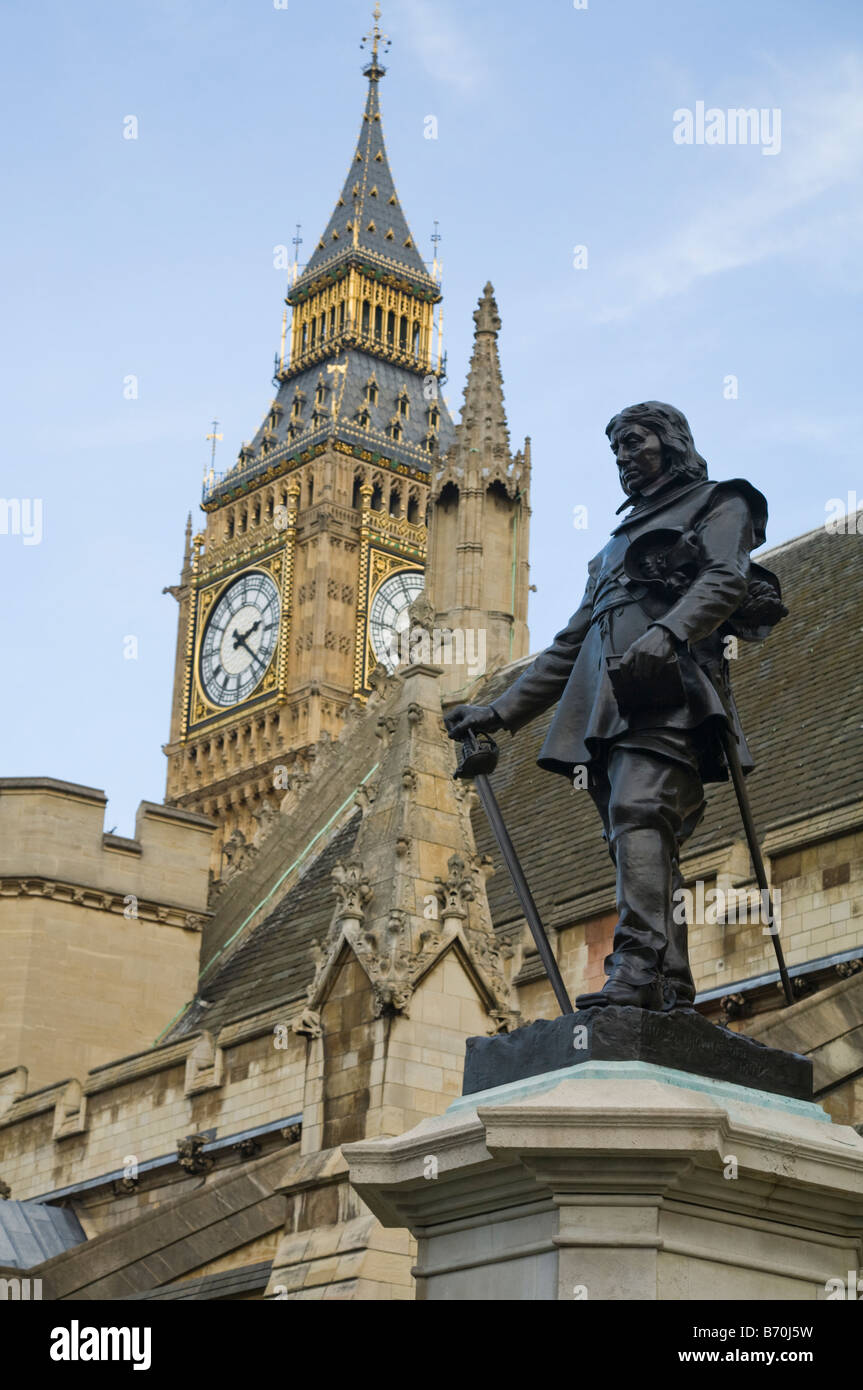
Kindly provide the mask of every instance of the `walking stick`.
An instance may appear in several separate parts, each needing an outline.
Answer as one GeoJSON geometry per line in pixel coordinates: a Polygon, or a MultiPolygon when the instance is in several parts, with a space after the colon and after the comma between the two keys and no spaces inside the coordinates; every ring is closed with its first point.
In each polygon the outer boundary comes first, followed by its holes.
{"type": "Polygon", "coordinates": [[[723,728],[723,748],[737,800],[755,874],[762,897],[762,903],[767,903],[768,925],[775,952],[786,1002],[789,1006],[795,1002],[793,991],[778,933],[779,929],[775,922],[773,903],[746,787],[730,710],[723,692],[717,682],[712,681],[726,712],[727,720],[723,728]]]}
{"type": "Polygon", "coordinates": [[[469,730],[461,740],[462,748],[454,778],[473,781],[504,859],[540,957],[563,1015],[573,1014],[574,1010],[517,855],[507,830],[496,798],[488,779],[496,767],[499,755],[498,745],[490,735],[482,733],[478,737],[469,730]]]}

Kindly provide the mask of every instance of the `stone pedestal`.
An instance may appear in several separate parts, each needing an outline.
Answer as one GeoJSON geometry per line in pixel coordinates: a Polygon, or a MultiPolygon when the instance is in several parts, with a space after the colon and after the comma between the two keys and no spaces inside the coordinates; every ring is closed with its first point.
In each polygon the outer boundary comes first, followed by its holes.
{"type": "Polygon", "coordinates": [[[593,1061],[458,1099],[444,1114],[399,1137],[345,1146],[352,1184],[385,1226],[407,1227],[418,1240],[417,1298],[432,1300],[605,1300],[824,1299],[827,1281],[863,1269],[863,1139],[852,1129],[833,1125],[819,1105],[641,1062],[593,1061]]]}

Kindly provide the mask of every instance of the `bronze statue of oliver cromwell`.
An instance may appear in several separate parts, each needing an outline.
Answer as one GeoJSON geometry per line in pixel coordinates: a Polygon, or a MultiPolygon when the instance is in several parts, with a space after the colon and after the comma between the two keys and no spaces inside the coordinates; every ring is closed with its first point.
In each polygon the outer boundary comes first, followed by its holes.
{"type": "Polygon", "coordinates": [[[451,738],[503,728],[515,732],[557,702],[558,706],[537,762],[543,768],[569,777],[586,768],[587,786],[600,814],[616,872],[618,918],[602,991],[577,997],[576,1007],[627,1005],[662,1011],[692,1007],[695,990],[688,959],[686,924],[675,921],[674,892],[680,885],[680,849],[704,813],[704,783],[727,778],[723,747],[726,729],[732,729],[744,772],[753,766],[730,690],[727,638],[761,640],[784,613],[777,578],[750,561],[750,551],[764,543],[768,507],[762,494],[744,480],[710,481],[684,414],[667,404],[648,402],[623,409],[606,428],[627,500],[619,510],[627,513],[589,565],[586,592],[571,620],[505,693],[488,706],[459,705],[446,717],[451,738]]]}

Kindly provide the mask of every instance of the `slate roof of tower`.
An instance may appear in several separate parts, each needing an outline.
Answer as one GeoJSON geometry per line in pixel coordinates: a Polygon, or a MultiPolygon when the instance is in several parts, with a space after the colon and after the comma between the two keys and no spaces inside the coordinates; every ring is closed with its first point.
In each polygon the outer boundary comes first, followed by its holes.
{"type": "Polygon", "coordinates": [[[426,287],[433,287],[434,283],[417,248],[398,198],[384,140],[381,117],[378,73],[382,76],[385,70],[377,64],[366,70],[370,74],[367,98],[358,139],[339,199],[323,234],[298,283],[298,287],[344,259],[347,253],[355,247],[402,267],[426,287]],[[355,243],[353,226],[355,219],[358,224],[355,243]]]}
{"type": "MultiPolygon", "coordinates": [[[[790,612],[763,646],[742,646],[733,674],[736,699],[757,767],[747,781],[760,836],[788,822],[861,799],[863,756],[863,535],[828,535],[822,527],[759,557],[778,574],[790,612]]],[[[613,907],[613,874],[597,815],[586,793],[574,791],[565,778],[539,770],[535,761],[552,715],[550,710],[512,739],[500,735],[502,754],[492,783],[539,909],[547,925],[579,920],[579,899],[604,892],[613,907]]],[[[173,1039],[202,1027],[212,1030],[246,1015],[301,1000],[314,975],[313,938],[323,941],[335,910],[330,874],[338,859],[348,859],[361,822],[358,814],[337,832],[305,875],[225,963],[209,972],[199,988],[210,1007],[190,1009],[172,1030],[173,1039]]],[[[700,828],[688,843],[687,855],[727,846],[743,837],[731,786],[724,784],[708,788],[708,808],[700,828]]],[[[503,929],[523,916],[481,808],[475,809],[472,819],[479,852],[491,854],[497,870],[486,886],[495,927],[503,929]]],[[[492,699],[512,681],[528,659],[491,676],[471,697],[479,703],[492,699]]]]}
{"type": "MultiPolygon", "coordinates": [[[[433,463],[447,452],[455,438],[455,427],[442,397],[431,403],[424,397],[424,378],[388,362],[355,349],[340,353],[339,362],[348,362],[345,374],[328,373],[326,364],[317,364],[281,383],[277,400],[283,411],[276,429],[275,450],[284,447],[296,452],[308,449],[334,435],[368,451],[399,460],[419,471],[429,471],[433,463]],[[397,411],[401,393],[407,394],[410,408],[408,418],[400,417],[402,437],[396,442],[387,435],[386,428],[397,411]],[[319,380],[329,388],[326,401],[327,417],[316,426],[310,422],[319,380]],[[436,450],[433,456],[424,445],[429,429],[428,410],[430,404],[436,405],[439,413],[436,450]],[[305,399],[303,410],[304,428],[292,438],[288,433],[292,422],[292,407],[298,391],[305,399]],[[373,377],[378,387],[377,404],[369,405],[365,398],[366,386],[373,377]],[[366,406],[370,416],[368,429],[359,423],[359,411],[366,406]]],[[[253,440],[253,448],[258,449],[265,429],[264,422],[253,440]]],[[[266,468],[274,458],[271,452],[260,460],[259,468],[266,468]]]]}

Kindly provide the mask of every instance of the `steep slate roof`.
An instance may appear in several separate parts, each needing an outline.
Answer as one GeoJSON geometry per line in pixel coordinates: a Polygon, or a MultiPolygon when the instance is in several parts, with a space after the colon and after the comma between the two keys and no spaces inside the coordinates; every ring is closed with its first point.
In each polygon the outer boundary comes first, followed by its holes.
{"type": "MultiPolygon", "coordinates": [[[[863,535],[830,534],[822,527],[758,557],[779,575],[789,613],[763,645],[742,644],[732,672],[735,694],[756,766],[747,783],[760,836],[792,820],[860,799],[863,761],[863,535]]],[[[515,737],[500,735],[501,759],[492,783],[541,915],[560,920],[571,902],[576,916],[578,898],[607,888],[612,906],[613,874],[598,817],[586,792],[573,790],[565,778],[539,770],[535,761],[554,711],[547,712],[515,737]]],[[[717,784],[708,789],[708,806],[699,829],[686,846],[686,855],[724,846],[743,836],[731,785],[717,784]]],[[[523,915],[481,809],[473,817],[478,850],[491,854],[497,868],[487,887],[496,927],[517,920],[523,915]]],[[[496,674],[471,696],[475,703],[487,703],[501,693],[527,663],[523,662],[496,674]]],[[[569,614],[561,609],[561,627],[569,614]]]]}
{"type": "MultiPolygon", "coordinates": [[[[424,473],[450,449],[456,430],[442,395],[432,403],[425,399],[423,377],[354,348],[339,354],[339,365],[348,363],[345,373],[328,373],[326,364],[316,364],[282,382],[276,398],[283,411],[275,431],[274,451],[284,447],[300,452],[335,436],[368,451],[403,462],[424,473]],[[406,392],[410,408],[408,418],[399,418],[403,433],[397,443],[386,434],[386,427],[397,412],[398,400],[406,392]],[[327,387],[327,417],[316,427],[309,427],[319,380],[327,387]],[[439,413],[436,452],[430,455],[424,444],[429,428],[428,411],[430,404],[436,405],[439,413]],[[305,397],[302,429],[291,441],[292,407],[298,391],[305,397]],[[378,388],[377,404],[368,405],[365,398],[366,386],[373,376],[378,388]],[[361,407],[369,409],[369,427],[360,426],[358,418],[361,407]]],[[[266,428],[266,418],[251,443],[257,452],[266,428]]],[[[261,457],[258,468],[263,471],[272,461],[272,453],[261,457]]]]}
{"type": "Polygon", "coordinates": [[[165,1038],[172,1041],[202,1028],[212,1031],[252,1013],[291,1004],[302,999],[314,975],[313,940],[325,941],[335,908],[331,874],[338,860],[349,858],[362,819],[357,813],[334,834],[320,855],[262,923],[258,924],[223,964],[208,972],[199,983],[199,997],[207,1001],[207,1007],[195,1002],[165,1038]]]}
{"type": "Polygon", "coordinates": [[[379,79],[386,71],[375,62],[365,71],[369,78],[369,87],[358,140],[339,199],[323,234],[298,283],[297,288],[345,258],[344,252],[356,247],[391,262],[395,262],[428,287],[435,286],[418,251],[398,199],[384,141],[380,110],[379,79]]]}

